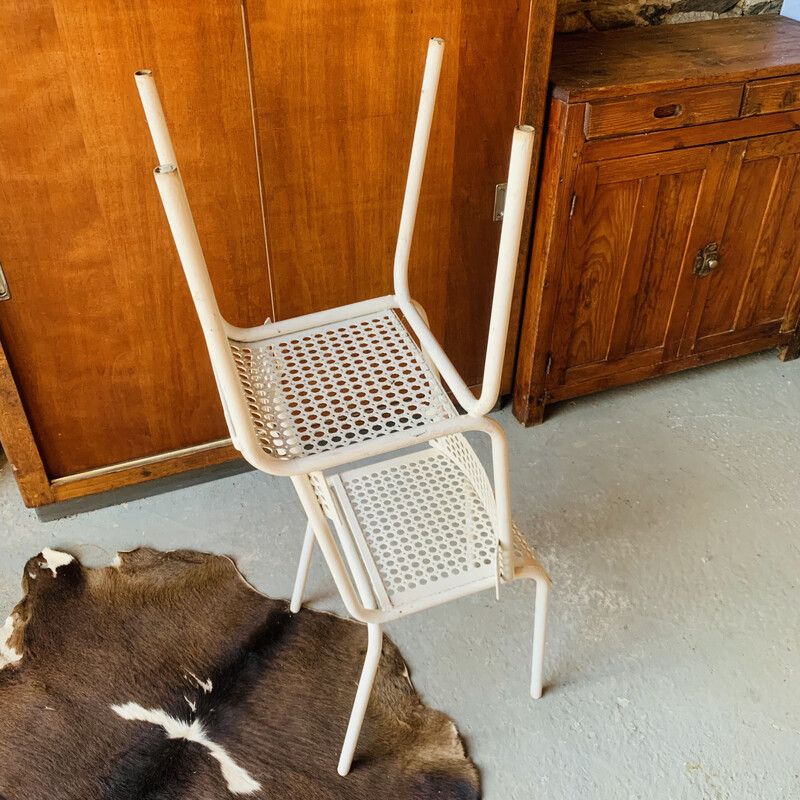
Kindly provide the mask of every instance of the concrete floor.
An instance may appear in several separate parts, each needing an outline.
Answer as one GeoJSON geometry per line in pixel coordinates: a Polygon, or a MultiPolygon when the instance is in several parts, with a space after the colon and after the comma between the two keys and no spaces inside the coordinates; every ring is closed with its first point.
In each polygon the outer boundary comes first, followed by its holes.
{"type": "MultiPolygon", "coordinates": [[[[645,798],[651,800],[689,798],[786,800],[800,797],[800,362],[783,364],[768,352],[554,406],[544,426],[524,431],[506,409],[498,414],[510,435],[515,519],[531,540],[553,580],[544,698],[534,702],[527,697],[532,584],[507,587],[498,605],[491,594],[476,596],[388,625],[387,630],[404,652],[415,684],[429,704],[453,715],[482,774],[486,800],[645,798]]],[[[45,546],[66,548],[91,564],[108,563],[116,551],[146,543],[163,549],[189,547],[232,555],[250,581],[270,595],[288,597],[305,523],[288,483],[251,472],[54,522],[43,522],[22,506],[7,465],[0,473],[0,610],[9,609],[19,597],[18,580],[25,560],[45,546]]],[[[330,579],[317,556],[308,584],[313,606],[341,610],[330,579]]]]}

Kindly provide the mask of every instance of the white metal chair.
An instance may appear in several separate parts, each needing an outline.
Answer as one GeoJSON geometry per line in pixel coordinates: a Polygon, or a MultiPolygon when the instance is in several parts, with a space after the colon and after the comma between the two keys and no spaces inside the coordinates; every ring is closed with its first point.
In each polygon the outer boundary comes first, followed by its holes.
{"type": "Polygon", "coordinates": [[[232,440],[249,463],[268,474],[290,477],[309,520],[290,608],[299,611],[314,542],[318,543],[349,614],[368,625],[368,649],[339,763],[339,774],[348,774],[382,651],[382,624],[405,615],[520,578],[532,578],[537,584],[531,695],[541,697],[549,578],[511,520],[506,439],[500,425],[486,417],[498,398],[533,142],[533,129],[522,126],[515,129],[481,395],[476,399],[428,328],[425,313],[408,292],[408,262],[444,47],[443,39],[430,39],[394,264],[394,294],[249,329],[234,327],[222,318],[214,295],[153,77],[148,70],[135,75],[159,161],[155,178],[204,333],[232,440]],[[493,485],[463,433],[476,430],[491,437],[493,485]],[[363,467],[354,462],[391,453],[395,455],[363,467]],[[443,385],[447,385],[466,413],[459,416],[443,385]]]}

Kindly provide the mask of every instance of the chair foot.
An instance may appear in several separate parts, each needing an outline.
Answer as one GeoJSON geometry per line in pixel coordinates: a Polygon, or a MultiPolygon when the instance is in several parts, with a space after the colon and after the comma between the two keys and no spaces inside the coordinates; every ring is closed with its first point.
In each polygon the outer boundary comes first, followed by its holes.
{"type": "Polygon", "coordinates": [[[301,555],[290,605],[290,611],[295,614],[300,610],[302,603],[304,591],[313,552],[315,537],[310,521],[306,529],[301,555]]]}
{"type": "Polygon", "coordinates": [[[344,777],[349,773],[370,696],[380,660],[382,649],[382,626],[378,624],[368,624],[368,647],[352,711],[338,765],[338,774],[344,777]]]}
{"type": "Polygon", "coordinates": [[[544,655],[549,595],[550,582],[546,575],[538,575],[534,577],[536,585],[534,628],[532,662],[531,695],[534,699],[538,699],[542,696],[544,655]]]}

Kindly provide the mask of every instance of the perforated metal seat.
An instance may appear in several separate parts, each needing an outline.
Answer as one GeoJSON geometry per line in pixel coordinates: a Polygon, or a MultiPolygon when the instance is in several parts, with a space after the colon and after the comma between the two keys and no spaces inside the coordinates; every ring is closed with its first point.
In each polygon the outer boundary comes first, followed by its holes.
{"type": "Polygon", "coordinates": [[[267,455],[284,460],[327,452],[401,431],[409,431],[458,416],[456,410],[436,376],[393,308],[287,334],[250,342],[228,339],[259,444],[267,455]]]}
{"type": "MultiPolygon", "coordinates": [[[[327,493],[317,482],[316,490],[336,528],[351,571],[365,570],[376,604],[389,619],[499,585],[500,571],[496,503],[489,479],[467,441],[460,435],[434,441],[423,450],[330,476],[325,478],[327,493]]],[[[542,569],[530,545],[514,524],[513,572],[542,569]]]]}

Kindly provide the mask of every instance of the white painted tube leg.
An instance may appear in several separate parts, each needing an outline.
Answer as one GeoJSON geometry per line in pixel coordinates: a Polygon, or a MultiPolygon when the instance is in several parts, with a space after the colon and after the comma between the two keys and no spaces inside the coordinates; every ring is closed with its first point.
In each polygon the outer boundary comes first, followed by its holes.
{"type": "Polygon", "coordinates": [[[409,259],[427,152],[444,50],[444,41],[439,38],[432,38],[429,42],[417,116],[396,247],[393,274],[395,294],[410,301],[408,274],[409,259]]]}
{"type": "Polygon", "coordinates": [[[315,539],[314,531],[309,521],[306,528],[304,540],[294,586],[290,607],[291,613],[297,613],[301,608],[305,586],[311,561],[315,539]]]}
{"type": "Polygon", "coordinates": [[[370,696],[380,660],[382,649],[382,626],[378,624],[368,624],[368,647],[361,675],[338,766],[338,772],[342,777],[349,773],[370,696]]]}
{"type": "Polygon", "coordinates": [[[544,656],[550,582],[546,576],[536,577],[536,587],[534,629],[532,662],[531,695],[534,699],[538,699],[542,696],[544,656]]]}

